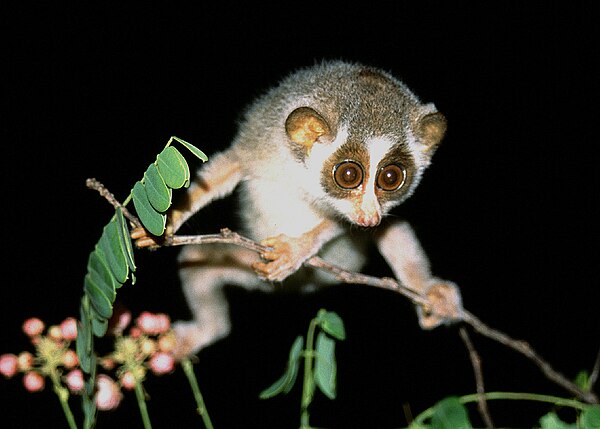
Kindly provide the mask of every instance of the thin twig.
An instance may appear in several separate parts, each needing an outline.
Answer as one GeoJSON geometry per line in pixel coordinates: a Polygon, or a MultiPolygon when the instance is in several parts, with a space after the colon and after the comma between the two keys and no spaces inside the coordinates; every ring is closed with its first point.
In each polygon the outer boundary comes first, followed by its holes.
{"type": "MultiPolygon", "coordinates": [[[[513,339],[506,334],[490,327],[485,324],[471,313],[463,309],[461,320],[473,327],[475,331],[504,345],[520,353],[536,364],[549,379],[584,401],[595,404],[599,403],[598,397],[592,391],[584,391],[563,375],[555,370],[525,341],[513,339]]],[[[361,284],[391,290],[401,294],[411,300],[413,304],[436,310],[430,304],[427,297],[413,290],[390,278],[379,278],[345,270],[325,262],[317,255],[307,260],[303,265],[325,270],[331,273],[339,280],[346,283],[361,284]]],[[[165,238],[163,245],[176,246],[189,244],[228,243],[238,245],[260,253],[264,251],[265,247],[224,227],[219,234],[188,236],[174,236],[165,238]]],[[[114,207],[119,207],[123,210],[123,214],[136,226],[141,226],[139,220],[128,212],[101,183],[94,179],[88,179],[86,183],[88,187],[96,190],[110,202],[114,207]]],[[[598,360],[593,372],[594,382],[597,378],[600,364],[598,360]]]]}
{"type": "Polygon", "coordinates": [[[589,378],[589,391],[593,390],[593,386],[597,381],[599,376],[600,370],[600,349],[599,349],[593,368],[593,369],[589,378]]]}
{"type": "Polygon", "coordinates": [[[459,333],[468,351],[474,372],[478,396],[477,400],[479,412],[485,424],[488,429],[494,429],[494,425],[489,410],[485,396],[485,391],[480,357],[473,344],[469,336],[467,329],[462,325],[459,329],[459,333]]]}
{"type": "Polygon", "coordinates": [[[100,195],[106,199],[115,209],[119,207],[122,211],[124,216],[133,224],[137,227],[142,227],[142,224],[138,218],[129,212],[129,210],[117,200],[111,192],[100,182],[94,178],[88,178],[86,181],[86,186],[91,189],[98,191],[100,195]]]}
{"type": "Polygon", "coordinates": [[[537,365],[546,376],[550,380],[561,386],[576,396],[589,403],[598,404],[598,398],[592,391],[584,391],[562,374],[552,368],[550,364],[541,357],[526,341],[513,339],[506,334],[490,327],[485,324],[473,315],[465,310],[464,321],[473,327],[473,329],[482,335],[492,339],[520,353],[537,365]]]}

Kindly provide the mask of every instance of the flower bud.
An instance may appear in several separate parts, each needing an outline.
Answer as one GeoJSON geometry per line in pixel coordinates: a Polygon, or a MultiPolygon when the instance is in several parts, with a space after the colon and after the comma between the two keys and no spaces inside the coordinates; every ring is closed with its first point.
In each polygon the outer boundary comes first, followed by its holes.
{"type": "Polygon", "coordinates": [[[134,389],[137,382],[135,377],[133,373],[129,371],[125,371],[127,372],[123,373],[120,379],[120,382],[123,387],[124,388],[128,390],[133,390],[134,389]]]}
{"type": "Polygon", "coordinates": [[[61,332],[63,338],[68,341],[72,341],[76,339],[77,335],[77,321],[74,317],[69,317],[62,322],[60,326],[61,332]]]}
{"type": "Polygon", "coordinates": [[[40,374],[34,371],[30,371],[25,374],[23,378],[23,383],[27,391],[32,392],[38,392],[43,390],[45,386],[45,381],[44,377],[40,374]]]}
{"type": "Polygon", "coordinates": [[[4,354],[0,356],[0,372],[4,377],[9,378],[13,377],[16,373],[18,369],[18,358],[13,354],[4,354]]]}
{"type": "Polygon", "coordinates": [[[56,325],[53,325],[48,328],[48,331],[47,336],[53,340],[58,342],[63,340],[63,337],[62,332],[60,326],[56,325]]]}
{"type": "Polygon", "coordinates": [[[18,367],[20,371],[26,371],[30,370],[33,366],[34,362],[34,357],[30,352],[24,351],[25,352],[21,352],[18,356],[18,367]]]}
{"type": "Polygon", "coordinates": [[[149,361],[149,365],[152,372],[156,375],[163,375],[168,373],[174,370],[175,361],[172,355],[167,353],[162,352],[158,352],[151,357],[149,361]]]}
{"type": "Polygon", "coordinates": [[[45,325],[43,321],[38,318],[33,317],[26,320],[22,327],[24,333],[30,337],[34,337],[39,335],[45,330],[45,325]]]}
{"type": "Polygon", "coordinates": [[[117,384],[109,377],[106,375],[102,374],[98,376],[96,383],[97,389],[96,398],[96,405],[99,410],[111,410],[116,408],[119,404],[122,398],[122,394],[117,384]]]}
{"type": "Polygon", "coordinates": [[[73,369],[65,376],[65,380],[68,388],[72,393],[79,393],[83,391],[84,387],[84,380],[82,371],[79,369],[73,369]]]}
{"type": "Polygon", "coordinates": [[[78,357],[75,351],[70,349],[68,349],[63,356],[62,364],[63,364],[65,368],[70,369],[71,369],[78,365],[79,362],[78,357]]]}

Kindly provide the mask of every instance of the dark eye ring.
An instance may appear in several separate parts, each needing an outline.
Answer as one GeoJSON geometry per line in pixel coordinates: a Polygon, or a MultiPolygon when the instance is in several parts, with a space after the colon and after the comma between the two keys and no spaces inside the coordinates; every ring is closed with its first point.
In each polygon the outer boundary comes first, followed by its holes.
{"type": "Polygon", "coordinates": [[[394,191],[402,187],[406,180],[406,171],[402,165],[396,164],[390,164],[379,169],[376,181],[377,187],[385,191],[394,191]]]}
{"type": "Polygon", "coordinates": [[[354,189],[361,185],[363,181],[364,175],[361,165],[356,162],[350,160],[346,160],[339,163],[333,168],[333,176],[335,181],[338,186],[344,189],[354,189]]]}

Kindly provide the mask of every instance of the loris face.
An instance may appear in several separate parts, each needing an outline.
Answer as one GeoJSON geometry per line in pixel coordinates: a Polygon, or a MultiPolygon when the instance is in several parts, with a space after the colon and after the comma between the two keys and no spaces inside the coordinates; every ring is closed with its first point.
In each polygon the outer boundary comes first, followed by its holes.
{"type": "Polygon", "coordinates": [[[291,113],[286,122],[286,130],[294,156],[307,169],[301,185],[314,204],[345,219],[354,224],[364,227],[373,227],[379,225],[384,215],[411,195],[430,161],[431,157],[445,130],[445,118],[428,107],[420,111],[421,107],[415,107],[414,119],[410,120],[407,116],[388,120],[397,124],[393,133],[379,134],[365,123],[350,132],[349,126],[343,123],[336,127],[330,125],[321,114],[311,108],[301,107],[291,113]]]}
{"type": "Polygon", "coordinates": [[[373,227],[379,225],[384,215],[408,197],[415,181],[415,162],[407,145],[396,141],[388,136],[370,138],[365,141],[355,141],[350,139],[331,154],[323,164],[320,176],[320,183],[327,196],[327,201],[340,214],[352,223],[365,227],[373,227]]]}

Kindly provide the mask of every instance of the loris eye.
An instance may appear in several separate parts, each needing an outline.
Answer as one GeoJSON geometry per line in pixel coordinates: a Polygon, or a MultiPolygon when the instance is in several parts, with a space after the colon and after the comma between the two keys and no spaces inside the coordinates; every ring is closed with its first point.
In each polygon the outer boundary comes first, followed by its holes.
{"type": "Polygon", "coordinates": [[[336,165],[333,171],[334,179],[337,185],[344,189],[353,189],[358,187],[362,183],[364,174],[361,166],[357,163],[353,161],[345,161],[336,165]]]}
{"type": "Polygon", "coordinates": [[[406,175],[403,167],[399,165],[395,164],[391,164],[381,168],[378,173],[376,183],[379,188],[385,191],[394,191],[400,188],[404,184],[406,175]]]}

